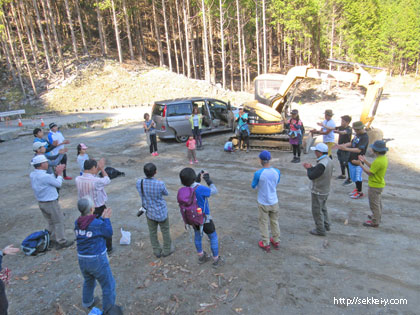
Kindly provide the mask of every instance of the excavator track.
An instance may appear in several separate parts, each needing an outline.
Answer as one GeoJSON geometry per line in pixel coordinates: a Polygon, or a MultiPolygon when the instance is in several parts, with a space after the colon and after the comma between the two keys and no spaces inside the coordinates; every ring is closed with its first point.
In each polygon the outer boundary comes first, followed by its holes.
{"type": "MultiPolygon", "coordinates": [[[[249,139],[250,145],[250,150],[267,150],[274,151],[291,152],[293,148],[289,142],[289,138],[287,134],[283,133],[276,134],[251,134],[249,139]]],[[[308,149],[306,144],[309,140],[311,146],[313,143],[312,138],[308,139],[308,134],[304,134],[302,148],[304,153],[307,153],[308,149]]],[[[238,138],[234,136],[235,141],[234,142],[235,148],[238,149],[238,138]]]]}

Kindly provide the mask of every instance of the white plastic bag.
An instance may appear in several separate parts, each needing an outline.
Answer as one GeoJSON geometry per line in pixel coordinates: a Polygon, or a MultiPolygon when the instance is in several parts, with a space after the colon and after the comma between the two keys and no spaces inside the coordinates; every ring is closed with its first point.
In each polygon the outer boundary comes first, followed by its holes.
{"type": "Polygon", "coordinates": [[[120,245],[129,245],[131,242],[131,232],[127,231],[124,231],[122,227],[121,230],[121,234],[122,236],[120,240],[120,245]]]}

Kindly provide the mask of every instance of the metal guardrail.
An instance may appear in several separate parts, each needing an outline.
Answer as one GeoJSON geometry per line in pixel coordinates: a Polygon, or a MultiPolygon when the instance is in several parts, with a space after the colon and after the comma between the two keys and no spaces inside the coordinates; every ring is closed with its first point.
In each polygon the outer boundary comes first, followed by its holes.
{"type": "Polygon", "coordinates": [[[18,110],[5,112],[0,112],[0,117],[6,117],[15,115],[19,115],[20,116],[21,114],[25,114],[25,110],[23,108],[22,110],[18,110]]]}

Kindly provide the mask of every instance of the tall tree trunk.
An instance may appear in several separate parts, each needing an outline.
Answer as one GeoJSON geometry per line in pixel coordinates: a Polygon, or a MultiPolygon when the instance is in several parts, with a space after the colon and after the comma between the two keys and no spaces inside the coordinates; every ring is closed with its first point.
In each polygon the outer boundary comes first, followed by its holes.
{"type": "MultiPolygon", "coordinates": [[[[78,5],[78,0],[74,0],[74,2],[78,19],[78,23],[79,21],[81,35],[83,48],[83,53],[85,56],[89,54],[86,41],[83,24],[81,15],[80,10],[79,3],[78,5]]],[[[89,27],[88,28],[89,30],[89,27]]]]}
{"type": "Polygon", "coordinates": [[[171,27],[172,35],[174,46],[174,52],[176,64],[176,71],[179,75],[179,62],[178,53],[176,36],[175,29],[175,25],[173,21],[173,12],[172,7],[169,3],[169,11],[170,23],[171,27]]]}
{"type": "Polygon", "coordinates": [[[210,6],[208,9],[209,25],[209,38],[210,54],[210,58],[211,62],[210,71],[211,82],[214,83],[216,82],[215,61],[214,51],[213,32],[213,26],[211,14],[210,10],[210,6]]]}
{"type": "Polygon", "coordinates": [[[116,13],[114,0],[111,0],[111,6],[113,18],[114,27],[116,40],[118,52],[119,60],[120,64],[121,63],[123,62],[123,58],[121,45],[120,38],[118,23],[116,13]]]}
{"type": "Polygon", "coordinates": [[[51,66],[51,62],[50,61],[48,48],[45,37],[44,32],[42,26],[41,20],[36,0],[32,0],[36,15],[38,27],[40,31],[41,39],[43,44],[44,52],[48,69],[50,74],[54,74],[53,73],[51,66]]]}
{"type": "MultiPolygon", "coordinates": [[[[189,25],[189,34],[192,36],[191,41],[191,45],[192,63],[193,69],[194,79],[198,79],[200,78],[198,74],[197,76],[197,55],[195,54],[199,53],[198,49],[196,47],[196,37],[192,28],[190,24],[189,25]]],[[[189,0],[187,0],[187,4],[188,16],[189,18],[191,16],[190,11],[190,7],[189,0]]]]}
{"type": "Polygon", "coordinates": [[[127,36],[128,37],[130,56],[131,60],[134,60],[134,55],[132,42],[130,26],[129,20],[127,12],[126,4],[126,0],[122,0],[123,10],[125,19],[127,36]]]}
{"type": "Polygon", "coordinates": [[[178,30],[178,34],[180,50],[181,58],[182,72],[184,76],[185,74],[185,64],[183,48],[182,37],[182,33],[180,19],[180,13],[179,9],[178,0],[173,0],[175,1],[176,9],[177,20],[178,30]]]}
{"type": "MultiPolygon", "coordinates": [[[[96,0],[96,9],[98,24],[98,29],[100,40],[102,55],[105,56],[108,54],[108,48],[106,38],[102,21],[102,16],[100,12],[99,3],[99,2],[100,1],[96,0]]],[[[75,0],[77,1],[79,0],[75,0]]]]}
{"type": "Polygon", "coordinates": [[[46,1],[47,12],[50,20],[51,26],[53,32],[54,38],[56,45],[59,58],[59,64],[60,62],[63,77],[66,77],[64,63],[64,59],[63,57],[61,44],[59,41],[58,36],[54,22],[54,19],[51,7],[50,0],[44,0],[44,4],[46,1]]]}
{"type": "Polygon", "coordinates": [[[11,58],[9,50],[5,41],[5,38],[0,38],[1,44],[6,58],[6,62],[8,70],[12,76],[12,80],[16,80],[16,76],[15,71],[12,64],[13,64],[12,58],[11,58]]]}
{"type": "Polygon", "coordinates": [[[41,76],[38,63],[37,60],[37,52],[34,47],[32,38],[30,32],[30,31],[26,17],[25,10],[22,0],[19,0],[20,11],[20,15],[23,20],[24,24],[24,27],[28,41],[31,50],[33,61],[34,59],[35,68],[37,75],[40,79],[41,76]]]}
{"type": "Polygon", "coordinates": [[[239,60],[240,80],[240,90],[242,91],[244,90],[243,73],[242,56],[241,37],[241,24],[240,13],[239,0],[236,0],[237,14],[237,22],[238,42],[239,60]]]}
{"type": "Polygon", "coordinates": [[[256,16],[255,20],[256,24],[256,49],[257,61],[256,59],[257,67],[257,74],[260,75],[260,56],[259,39],[259,32],[258,15],[258,6],[259,0],[256,0],[256,16]]]}
{"type": "Polygon", "coordinates": [[[165,0],[162,0],[162,7],[164,22],[165,35],[167,47],[168,59],[169,70],[172,72],[172,62],[171,51],[171,47],[169,39],[169,35],[167,23],[166,13],[165,0]]]}
{"type": "Polygon", "coordinates": [[[45,0],[40,1],[38,0],[39,2],[42,6],[43,13],[46,26],[48,43],[49,49],[52,56],[54,56],[54,48],[52,32],[51,24],[49,21],[49,14],[48,16],[45,0]]]}
{"type": "Polygon", "coordinates": [[[247,80],[249,69],[247,61],[247,55],[246,48],[245,37],[243,29],[241,29],[242,40],[243,50],[243,59],[244,71],[243,75],[244,85],[245,89],[249,89],[248,83],[247,80]]]}
{"type": "Polygon", "coordinates": [[[187,5],[189,6],[188,0],[183,0],[183,13],[184,17],[185,35],[186,54],[187,62],[187,77],[190,78],[191,78],[190,52],[189,45],[190,35],[188,29],[189,31],[189,20],[188,22],[189,15],[186,13],[190,11],[189,10],[187,11],[187,5]]]}
{"type": "Polygon", "coordinates": [[[69,22],[69,26],[71,34],[73,48],[74,54],[76,59],[79,60],[77,49],[76,39],[73,26],[73,22],[70,9],[68,2],[68,0],[64,0],[66,11],[67,17],[69,22]]]}
{"type": "Polygon", "coordinates": [[[269,67],[268,65],[269,71],[271,71],[273,64],[273,44],[272,27],[270,27],[268,31],[269,32],[268,37],[269,41],[268,41],[269,59],[269,67]]]}
{"type": "Polygon", "coordinates": [[[205,80],[210,83],[210,74],[209,59],[208,42],[207,33],[206,12],[204,1],[205,0],[201,0],[202,9],[202,13],[203,33],[203,54],[204,60],[205,76],[205,80]]]}
{"type": "Polygon", "coordinates": [[[221,50],[222,54],[221,58],[222,66],[222,81],[223,89],[227,88],[226,87],[226,68],[225,70],[226,64],[225,50],[224,35],[224,15],[223,11],[222,0],[219,0],[220,21],[220,30],[221,46],[221,50]]]}
{"type": "Polygon", "coordinates": [[[230,76],[231,90],[234,91],[234,79],[233,62],[233,34],[229,32],[229,44],[230,62],[230,76]]]}
{"type": "Polygon", "coordinates": [[[27,70],[28,74],[35,97],[36,96],[38,95],[36,87],[33,78],[31,70],[25,50],[24,43],[23,43],[21,31],[19,26],[18,23],[16,12],[13,2],[10,3],[12,13],[12,17],[13,21],[16,26],[16,29],[18,36],[21,48],[22,53],[27,70]]]}
{"type": "MultiPolygon", "coordinates": [[[[331,40],[330,47],[329,58],[332,59],[333,59],[333,50],[334,42],[335,24],[335,7],[334,3],[332,8],[331,23],[331,40]]],[[[331,62],[329,65],[329,69],[331,70],[332,64],[331,62]]]]}
{"type": "Polygon", "coordinates": [[[152,0],[153,19],[153,22],[156,40],[157,42],[159,58],[159,65],[161,68],[164,64],[163,56],[163,52],[161,43],[160,38],[160,33],[158,29],[156,12],[155,1],[156,0],[152,0]]]}
{"type": "Polygon", "coordinates": [[[145,46],[143,36],[143,29],[142,24],[143,22],[141,17],[140,10],[137,12],[139,12],[138,17],[138,21],[137,26],[138,24],[138,29],[140,37],[141,49],[141,56],[142,60],[146,60],[145,46]]]}
{"type": "Polygon", "coordinates": [[[267,73],[267,44],[266,25],[266,17],[265,0],[262,0],[262,10],[263,28],[263,58],[264,64],[263,73],[267,73]]]}
{"type": "Polygon", "coordinates": [[[202,65],[200,55],[199,41],[200,37],[199,30],[197,26],[194,30],[195,30],[194,34],[193,47],[192,51],[193,53],[193,61],[194,69],[196,69],[196,74],[195,78],[200,80],[203,78],[202,73],[202,65]]]}
{"type": "Polygon", "coordinates": [[[282,69],[281,62],[281,51],[282,53],[281,46],[282,48],[281,41],[281,28],[279,23],[277,23],[277,30],[276,35],[277,41],[278,59],[278,67],[280,71],[282,69]]]}
{"type": "Polygon", "coordinates": [[[15,52],[14,44],[14,40],[8,20],[7,16],[3,16],[4,23],[6,30],[7,37],[9,42],[10,48],[16,68],[17,69],[19,82],[24,96],[26,99],[26,93],[22,77],[22,73],[21,66],[20,58],[17,52],[15,52]]]}

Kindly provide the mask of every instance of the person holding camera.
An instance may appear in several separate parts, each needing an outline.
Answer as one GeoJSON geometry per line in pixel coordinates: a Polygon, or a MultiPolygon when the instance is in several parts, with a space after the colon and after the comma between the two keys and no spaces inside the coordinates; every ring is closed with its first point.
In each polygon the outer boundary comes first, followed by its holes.
{"type": "MultiPolygon", "coordinates": [[[[154,178],[157,172],[156,164],[150,163],[144,164],[144,174],[146,175],[146,179],[138,179],[136,186],[142,201],[142,206],[146,211],[147,222],[149,231],[149,235],[154,254],[157,258],[164,257],[171,255],[174,251],[172,244],[170,233],[170,229],[167,206],[163,196],[167,196],[168,192],[164,182],[154,178]],[[157,233],[158,226],[159,226],[163,237],[163,250],[158,240],[157,233]]],[[[142,213],[140,211],[138,215],[139,217],[142,213]]]]}
{"type": "Polygon", "coordinates": [[[184,168],[180,173],[180,179],[182,184],[187,187],[195,188],[196,199],[198,207],[202,209],[202,211],[205,215],[204,223],[201,231],[200,226],[193,226],[195,235],[195,245],[197,252],[199,265],[206,262],[211,259],[204,250],[203,252],[202,243],[202,232],[206,233],[209,238],[213,259],[213,267],[216,268],[224,264],[224,260],[219,255],[219,249],[218,238],[215,226],[210,213],[210,209],[208,199],[211,195],[217,194],[217,189],[211,180],[209,174],[202,170],[197,176],[195,172],[192,168],[184,168]],[[209,187],[198,184],[201,182],[202,177],[209,187]]]}

